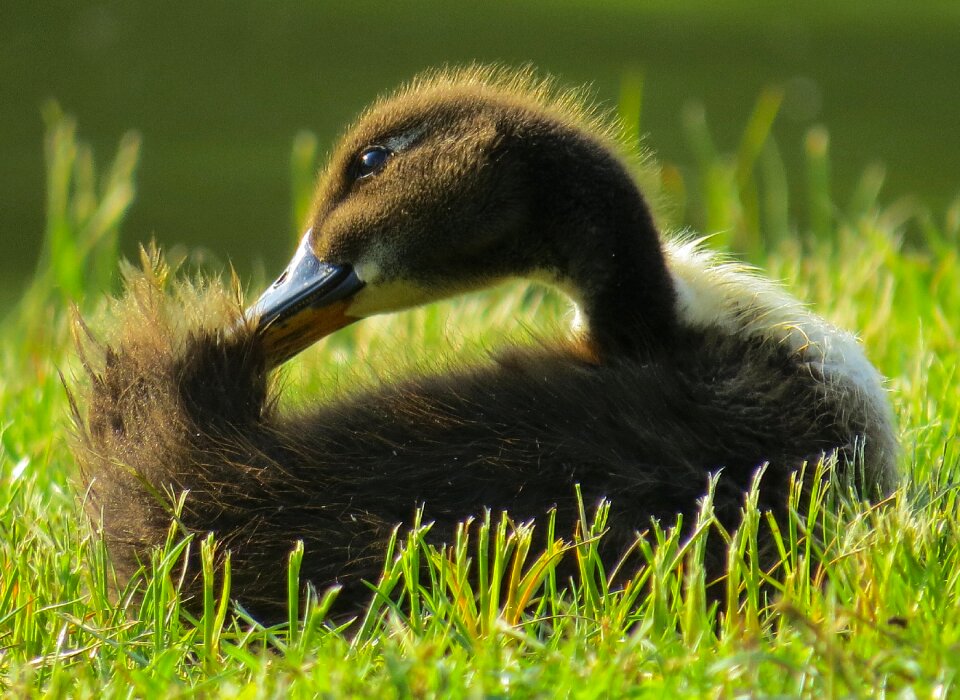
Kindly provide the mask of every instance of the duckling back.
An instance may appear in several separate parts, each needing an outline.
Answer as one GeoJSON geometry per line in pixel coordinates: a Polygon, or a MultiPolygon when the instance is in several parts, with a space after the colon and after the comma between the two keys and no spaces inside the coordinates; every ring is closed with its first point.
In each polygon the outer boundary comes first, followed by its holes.
{"type": "Polygon", "coordinates": [[[692,329],[713,329],[717,335],[761,344],[773,352],[786,353],[796,372],[810,374],[820,401],[831,408],[839,434],[847,436],[843,444],[837,444],[862,474],[861,486],[865,495],[879,496],[889,493],[896,484],[896,461],[899,453],[894,417],[882,377],[866,356],[863,348],[853,335],[835,327],[815,314],[777,285],[744,265],[729,261],[692,238],[665,238],[664,251],[676,287],[678,311],[683,324],[692,329]]]}
{"type": "MultiPolygon", "coordinates": [[[[452,542],[457,523],[490,507],[526,521],[556,510],[558,535],[571,537],[579,513],[573,484],[579,484],[588,503],[611,498],[613,506],[603,551],[616,559],[654,518],[692,522],[711,474],[722,472],[713,504],[724,527],[736,528],[745,493],[759,466],[766,464],[760,506],[784,517],[791,474],[836,449],[852,464],[869,415],[847,416],[860,405],[797,362],[797,349],[760,333],[734,333],[721,324],[686,325],[670,363],[616,358],[596,366],[564,343],[508,352],[495,361],[354,392],[353,397],[300,410],[279,410],[258,335],[242,319],[240,308],[217,284],[203,290],[185,285],[164,293],[156,275],[130,273],[127,297],[114,309],[122,323],[103,347],[88,347],[90,380],[80,397],[88,415],[78,418],[78,454],[90,516],[104,539],[122,581],[128,581],[152,548],[163,544],[172,519],[184,534],[214,533],[231,555],[234,597],[264,621],[284,619],[287,555],[298,539],[306,544],[301,576],[318,587],[341,584],[341,611],[363,605],[368,594],[362,582],[377,579],[391,533],[423,505],[434,543],[452,542]]],[[[718,537],[706,553],[711,576],[720,576],[726,555],[718,537]]],[[[199,565],[195,558],[187,561],[186,594],[200,600],[199,565]]],[[[886,466],[869,471],[872,490],[886,466]]]]}

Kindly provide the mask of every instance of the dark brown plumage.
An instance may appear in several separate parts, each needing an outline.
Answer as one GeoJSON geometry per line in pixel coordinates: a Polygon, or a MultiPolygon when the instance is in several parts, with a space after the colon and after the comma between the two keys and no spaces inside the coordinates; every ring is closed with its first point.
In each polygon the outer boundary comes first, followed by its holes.
{"type": "MultiPolygon", "coordinates": [[[[746,490],[759,465],[769,462],[761,493],[764,507],[782,513],[791,472],[835,449],[844,470],[863,452],[861,489],[868,496],[890,488],[895,445],[881,382],[849,335],[836,331],[765,282],[680,242],[662,244],[644,200],[608,138],[570,104],[523,79],[475,71],[427,79],[374,106],[341,141],[319,186],[313,221],[296,260],[274,288],[281,290],[315,258],[346,276],[336,292],[273,315],[273,290],[244,318],[220,289],[165,295],[148,275],[132,275],[103,364],[92,368],[77,454],[89,492],[88,507],[122,576],[128,576],[149,547],[162,542],[170,520],[169,494],[188,491],[181,520],[188,532],[214,532],[232,551],[234,596],[264,619],[283,617],[286,555],[298,538],[306,543],[302,577],[320,587],[340,582],[344,607],[367,599],[360,581],[376,578],[389,534],[423,502],[435,541],[450,541],[456,523],[487,508],[508,510],[515,519],[537,518],[556,506],[560,534],[571,534],[576,515],[573,484],[579,483],[589,503],[608,496],[613,504],[607,550],[617,555],[652,518],[694,513],[710,474],[723,469],[715,502],[720,520],[734,528],[746,490]],[[364,390],[308,411],[279,410],[268,370],[323,333],[359,318],[482,287],[511,276],[552,282],[570,294],[586,323],[579,336],[533,349],[513,350],[484,364],[364,390]]],[[[719,549],[709,554],[716,572],[725,556],[719,549]]]]}

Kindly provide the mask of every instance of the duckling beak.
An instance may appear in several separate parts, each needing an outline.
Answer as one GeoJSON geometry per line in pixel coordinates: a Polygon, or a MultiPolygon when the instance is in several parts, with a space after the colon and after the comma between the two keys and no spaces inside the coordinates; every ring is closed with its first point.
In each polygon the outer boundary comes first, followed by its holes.
{"type": "Polygon", "coordinates": [[[310,231],[308,231],[287,268],[245,313],[246,317],[254,322],[265,343],[268,362],[271,366],[276,366],[291,358],[320,339],[359,319],[346,314],[351,298],[364,284],[349,265],[336,265],[323,262],[314,254],[309,243],[310,231]]]}

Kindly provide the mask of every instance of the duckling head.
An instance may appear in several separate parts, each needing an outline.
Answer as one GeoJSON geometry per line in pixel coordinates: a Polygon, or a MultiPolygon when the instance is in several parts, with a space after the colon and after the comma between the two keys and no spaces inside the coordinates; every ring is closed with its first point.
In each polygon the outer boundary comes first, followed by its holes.
{"type": "Polygon", "coordinates": [[[308,229],[287,269],[247,313],[259,323],[272,364],[278,364],[334,330],[368,316],[408,308],[519,277],[553,284],[569,295],[585,319],[587,339],[600,354],[654,347],[674,324],[674,294],[650,212],[611,140],[572,100],[522,76],[473,70],[421,79],[371,107],[339,142],[319,183],[308,229]]]}

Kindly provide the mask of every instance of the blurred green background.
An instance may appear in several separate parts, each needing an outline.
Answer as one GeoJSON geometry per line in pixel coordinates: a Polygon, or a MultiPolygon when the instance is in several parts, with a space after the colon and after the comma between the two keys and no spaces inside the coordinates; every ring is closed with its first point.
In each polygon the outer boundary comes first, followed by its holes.
{"type": "Polygon", "coordinates": [[[913,193],[936,210],[960,193],[960,3],[955,0],[790,3],[694,0],[684,2],[564,1],[274,3],[244,2],[3,2],[0,14],[0,303],[9,303],[23,287],[37,260],[43,228],[44,186],[41,106],[51,96],[78,119],[81,137],[92,143],[102,164],[112,157],[121,133],[134,127],[144,136],[136,199],[124,229],[123,250],[154,236],[162,245],[204,246],[219,260],[232,260],[243,275],[262,265],[268,275],[278,271],[291,253],[290,148],[295,133],[306,128],[320,135],[321,153],[367,101],[426,67],[473,61],[531,64],[571,85],[590,83],[599,99],[614,106],[624,73],[637,70],[643,77],[642,131],[659,158],[685,168],[693,159],[680,120],[686,104],[701,103],[718,144],[733,151],[759,93],[770,84],[784,88],[784,101],[773,131],[788,167],[801,163],[803,135],[812,124],[823,123],[830,129],[833,177],[840,200],[851,190],[866,164],[879,160],[887,166],[886,199],[913,193]]]}

